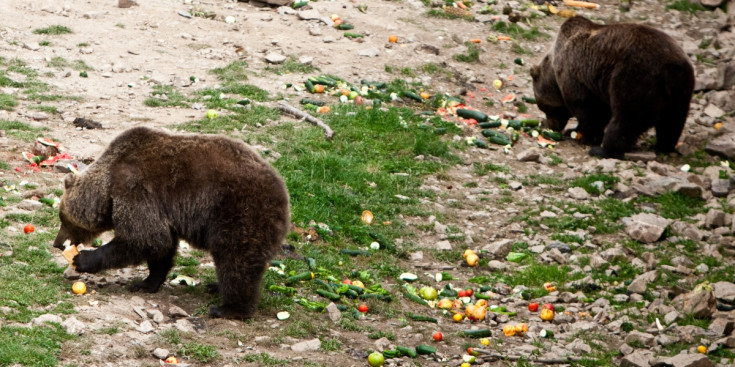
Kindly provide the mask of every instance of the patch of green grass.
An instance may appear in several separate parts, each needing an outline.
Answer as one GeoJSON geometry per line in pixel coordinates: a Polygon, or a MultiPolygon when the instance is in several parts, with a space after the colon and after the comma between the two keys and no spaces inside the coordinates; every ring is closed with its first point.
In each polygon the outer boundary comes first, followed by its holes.
{"type": "Polygon", "coordinates": [[[478,62],[479,60],[480,47],[473,43],[466,43],[467,49],[466,54],[456,54],[452,56],[453,59],[460,62],[473,63],[478,62]]]}
{"type": "Polygon", "coordinates": [[[97,330],[97,333],[101,334],[110,335],[114,335],[120,332],[120,331],[119,327],[115,326],[111,326],[113,327],[107,327],[101,328],[97,330]]]}
{"type": "Polygon", "coordinates": [[[15,97],[15,96],[9,94],[1,93],[0,94],[0,110],[12,111],[18,104],[18,102],[15,97]]]}
{"type": "Polygon", "coordinates": [[[637,201],[644,202],[653,203],[657,204],[657,208],[660,215],[666,218],[673,219],[683,219],[691,217],[701,213],[705,213],[708,209],[704,200],[697,198],[689,197],[676,192],[669,192],[667,193],[652,197],[648,196],[640,196],[637,201]]]}
{"type": "Polygon", "coordinates": [[[468,21],[474,21],[475,18],[471,15],[460,15],[446,12],[440,9],[430,9],[426,14],[427,16],[436,18],[451,19],[460,19],[468,21]]]}
{"type": "Polygon", "coordinates": [[[33,32],[35,34],[53,35],[70,34],[74,32],[71,29],[65,26],[59,25],[52,25],[45,28],[34,29],[33,32]]]}
{"type": "Polygon", "coordinates": [[[712,321],[711,319],[698,318],[691,314],[686,314],[681,318],[677,320],[678,325],[682,326],[691,325],[696,326],[702,328],[706,330],[708,328],[712,321]]]}
{"type": "Polygon", "coordinates": [[[26,123],[14,120],[0,120],[0,130],[5,130],[7,135],[18,139],[23,141],[28,142],[35,140],[43,131],[47,131],[49,128],[40,128],[34,127],[26,123]]]}
{"type": "Polygon", "coordinates": [[[257,106],[242,114],[222,115],[213,119],[206,118],[181,124],[175,127],[187,131],[205,133],[217,133],[228,132],[234,130],[241,130],[245,126],[255,126],[258,124],[265,125],[270,120],[278,120],[280,117],[278,110],[262,106],[257,106]]]}
{"type": "Polygon", "coordinates": [[[162,331],[157,335],[163,339],[163,340],[171,345],[177,345],[182,343],[181,336],[178,330],[173,328],[169,328],[162,331]]]}
{"type": "Polygon", "coordinates": [[[60,69],[70,66],[70,63],[66,59],[62,57],[57,56],[52,58],[51,59],[51,60],[47,62],[47,66],[52,67],[54,67],[60,69]]]}
{"type": "Polygon", "coordinates": [[[367,336],[371,339],[379,339],[384,337],[391,341],[395,341],[396,340],[396,336],[395,335],[392,331],[387,331],[379,330],[370,334],[367,336]]]}
{"type": "Polygon", "coordinates": [[[36,110],[52,114],[56,114],[60,112],[58,110],[56,106],[41,105],[30,105],[29,104],[28,109],[32,110],[36,110]]]}
{"type": "Polygon", "coordinates": [[[175,257],[175,262],[176,266],[196,266],[200,264],[198,260],[192,257],[179,255],[175,257]]]}
{"type": "Polygon", "coordinates": [[[255,363],[260,366],[283,366],[292,365],[291,361],[284,359],[279,359],[271,356],[267,353],[260,353],[256,354],[255,353],[251,354],[247,354],[240,359],[245,362],[255,363]]]}
{"type": "Polygon", "coordinates": [[[154,85],[151,94],[152,97],[145,100],[144,104],[149,107],[181,107],[188,108],[189,105],[187,97],[181,93],[171,85],[154,85]]]}
{"type": "Polygon", "coordinates": [[[322,340],[321,347],[322,350],[329,351],[339,351],[341,350],[343,345],[340,341],[341,340],[334,338],[330,338],[332,339],[328,339],[322,340]]]}
{"type": "Polygon", "coordinates": [[[500,165],[492,163],[484,163],[475,162],[473,165],[473,170],[476,175],[481,176],[486,176],[490,172],[497,172],[510,173],[511,171],[510,167],[504,165],[500,165]]]}
{"type": "Polygon", "coordinates": [[[530,50],[524,47],[518,43],[514,42],[512,44],[510,49],[513,53],[521,55],[529,55],[534,53],[530,50]]]}
{"type": "Polygon", "coordinates": [[[42,46],[50,46],[51,44],[51,42],[46,40],[39,42],[39,45],[42,46]]]}
{"type": "Polygon", "coordinates": [[[82,48],[90,46],[91,45],[87,42],[81,42],[76,45],[77,47],[82,48]]]}
{"type": "Polygon", "coordinates": [[[503,21],[498,21],[493,24],[492,27],[493,30],[517,38],[519,37],[526,40],[534,41],[540,38],[549,38],[551,37],[547,34],[539,31],[538,27],[531,27],[527,29],[522,27],[515,23],[507,23],[503,21]]]}
{"type": "Polygon", "coordinates": [[[178,354],[185,358],[192,359],[196,360],[203,363],[207,363],[219,358],[220,355],[215,347],[210,345],[204,345],[200,343],[194,342],[185,343],[178,351],[178,354]]]}
{"type": "Polygon", "coordinates": [[[123,29],[125,28],[125,24],[121,23],[116,23],[115,26],[119,28],[123,29]]]}
{"type": "Polygon", "coordinates": [[[283,64],[275,66],[268,65],[264,70],[274,73],[278,75],[287,74],[297,73],[306,74],[312,73],[320,69],[310,64],[306,64],[302,63],[294,56],[290,56],[283,64]]]}
{"type": "Polygon", "coordinates": [[[78,71],[92,71],[95,69],[90,66],[86,64],[83,60],[74,60],[71,65],[72,69],[78,71]]]}
{"type": "Polygon", "coordinates": [[[552,186],[552,190],[561,190],[565,189],[565,181],[561,178],[557,176],[541,175],[535,174],[531,174],[521,181],[524,186],[530,186],[547,185],[552,186]]]}
{"type": "Polygon", "coordinates": [[[4,170],[5,171],[10,170],[11,167],[10,166],[7,162],[3,161],[0,161],[0,170],[4,170]]]}
{"type": "Polygon", "coordinates": [[[688,12],[694,14],[699,11],[706,11],[705,7],[698,3],[692,2],[688,0],[676,0],[665,6],[667,7],[665,8],[679,11],[684,12],[688,12]]]}
{"type": "Polygon", "coordinates": [[[570,183],[570,187],[581,187],[585,189],[589,194],[598,195],[602,194],[606,189],[610,189],[615,183],[619,181],[618,177],[612,175],[597,173],[582,176],[574,180],[570,183]],[[602,188],[594,185],[594,183],[599,181],[603,183],[602,188]]]}
{"type": "Polygon", "coordinates": [[[247,80],[247,75],[248,71],[245,69],[249,66],[246,61],[235,61],[222,68],[216,68],[210,71],[212,74],[216,75],[219,80],[223,82],[231,82],[235,83],[247,80]]]}
{"type": "Polygon", "coordinates": [[[73,336],[66,333],[60,325],[47,325],[30,328],[14,326],[4,326],[0,327],[0,365],[5,366],[17,365],[30,366],[56,366],[59,362],[57,358],[61,351],[61,343],[74,338],[73,336]]]}

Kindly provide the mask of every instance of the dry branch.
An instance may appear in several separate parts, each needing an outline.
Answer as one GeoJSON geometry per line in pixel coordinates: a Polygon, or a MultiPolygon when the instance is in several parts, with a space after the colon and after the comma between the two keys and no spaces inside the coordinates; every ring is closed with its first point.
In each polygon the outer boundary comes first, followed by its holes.
{"type": "Polygon", "coordinates": [[[289,114],[294,116],[302,120],[305,120],[325,130],[325,134],[327,139],[331,139],[333,137],[334,133],[329,126],[319,119],[299,109],[294,107],[283,101],[278,101],[278,108],[282,111],[289,114]]]}

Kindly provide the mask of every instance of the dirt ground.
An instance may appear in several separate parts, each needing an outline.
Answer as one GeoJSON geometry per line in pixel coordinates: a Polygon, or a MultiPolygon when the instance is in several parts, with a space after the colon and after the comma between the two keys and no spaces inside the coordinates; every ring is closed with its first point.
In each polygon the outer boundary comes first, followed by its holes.
{"type": "MultiPolygon", "coordinates": [[[[146,107],[143,103],[157,84],[180,86],[184,93],[216,85],[218,79],[208,71],[240,59],[246,61],[253,72],[247,81],[276,95],[281,93],[295,101],[308,93],[284,91],[283,85],[303,83],[304,74],[275,74],[263,71],[268,65],[264,57],[271,52],[308,59],[324,74],[337,75],[357,83],[362,79],[388,81],[397,78],[414,78],[430,86],[433,93],[469,91],[473,95],[496,101],[493,107],[482,107],[487,114],[498,114],[510,108],[498,101],[505,93],[532,96],[528,68],[542,58],[553,39],[520,40],[516,43],[531,53],[520,55],[512,50],[516,42],[489,43],[486,37],[499,34],[491,29],[491,22],[504,16],[477,15],[478,22],[425,17],[428,7],[419,1],[312,1],[310,8],[319,12],[320,19],[303,20],[290,8],[257,7],[245,2],[223,1],[139,0],[136,6],[120,9],[117,0],[81,0],[49,1],[4,0],[0,10],[0,57],[19,58],[38,71],[58,94],[81,96],[81,101],[54,102],[60,113],[41,116],[24,101],[12,111],[0,111],[0,120],[18,120],[51,128],[50,133],[77,158],[96,157],[117,133],[134,126],[166,126],[201,118],[206,110],[146,107]],[[367,36],[356,40],[346,38],[332,26],[329,16],[337,14],[367,36]],[[407,77],[395,71],[405,68],[416,70],[429,61],[444,66],[451,73],[407,77]],[[465,63],[454,60],[451,55],[467,52],[466,40],[482,39],[479,63],[465,63]],[[47,66],[55,57],[82,61],[92,68],[85,79],[76,70],[47,66]],[[60,24],[71,28],[74,33],[54,36],[33,33],[34,29],[60,24]],[[79,116],[100,122],[105,129],[79,130],[72,123],[79,116]],[[184,16],[180,13],[200,9],[216,13],[214,19],[184,16]],[[503,90],[496,93],[491,85],[497,78],[507,82],[503,90]],[[388,43],[389,35],[398,35],[398,43],[388,43]],[[517,57],[524,57],[524,66],[513,63],[517,57]],[[366,13],[357,8],[362,2],[367,5],[366,13]],[[235,23],[225,22],[227,16],[234,17],[235,23]],[[200,80],[191,86],[192,75],[200,80]],[[367,52],[376,56],[359,56],[367,52]]],[[[165,314],[173,304],[192,314],[198,306],[168,292],[142,296],[131,295],[119,284],[110,283],[100,296],[76,300],[79,320],[96,328],[125,325],[125,332],[109,335],[89,332],[63,350],[60,365],[95,366],[134,366],[159,364],[150,352],[160,344],[154,335],[136,331],[141,317],[134,309],[160,308],[165,314]],[[74,348],[90,349],[91,355],[79,355],[74,348]]],[[[361,351],[375,346],[363,334],[334,329],[331,336],[356,342],[336,352],[317,351],[296,353],[265,338],[271,329],[284,327],[272,318],[248,323],[192,318],[189,326],[203,343],[217,345],[222,358],[207,365],[236,365],[235,359],[250,353],[267,353],[276,358],[290,358],[294,364],[365,366],[361,351]],[[228,331],[249,337],[243,344],[228,338],[228,331]]],[[[665,12],[663,1],[642,1],[629,13],[619,13],[617,1],[603,0],[600,9],[578,11],[601,20],[638,19],[651,13],[653,21],[682,22],[681,32],[699,27],[689,15],[665,12]]],[[[555,153],[564,157],[565,168],[583,165],[587,161],[586,148],[573,144],[561,144],[555,153]]],[[[529,172],[540,168],[524,166],[494,150],[475,157],[463,156],[468,162],[508,160],[507,164],[529,172]]],[[[376,319],[366,321],[376,329],[395,329],[399,340],[422,340],[419,333],[376,319]]],[[[553,35],[565,18],[553,16],[534,21],[541,31],[553,35]]],[[[492,231],[492,219],[488,219],[488,231],[479,233],[491,240],[503,237],[510,229],[492,231]]],[[[468,168],[460,167],[451,173],[458,189],[468,168]]],[[[121,276],[140,276],[142,268],[119,270],[121,276]]],[[[444,351],[447,355],[460,354],[461,345],[447,345],[444,351]]],[[[529,105],[529,118],[544,117],[534,105],[529,105]]],[[[460,199],[472,193],[458,190],[452,197],[460,199]]],[[[494,5],[519,7],[519,2],[511,1],[494,5]]],[[[426,235],[423,241],[436,241],[436,235],[426,235]]],[[[457,213],[457,221],[463,221],[467,213],[457,213]]],[[[421,364],[447,364],[425,360],[421,364]]],[[[541,174],[552,169],[541,167],[541,174]]],[[[527,195],[545,195],[539,191],[527,195]]],[[[191,365],[205,365],[192,360],[191,365]]]]}

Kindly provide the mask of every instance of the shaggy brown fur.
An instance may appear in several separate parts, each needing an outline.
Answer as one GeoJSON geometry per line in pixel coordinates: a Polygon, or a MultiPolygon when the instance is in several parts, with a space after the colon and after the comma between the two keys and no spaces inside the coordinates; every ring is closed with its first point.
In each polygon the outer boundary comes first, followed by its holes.
{"type": "Polygon", "coordinates": [[[289,197],[284,182],[277,172],[255,152],[243,143],[222,136],[189,134],[178,135],[139,126],[124,132],[113,141],[99,159],[79,175],[67,175],[60,210],[61,227],[53,246],[60,248],[67,239],[74,243],[88,243],[103,231],[114,230],[114,239],[94,251],[83,251],[73,259],[77,271],[90,273],[147,262],[150,276],[133,286],[134,290],[156,293],[172,267],[180,238],[196,247],[207,250],[213,255],[223,306],[210,308],[210,314],[215,317],[244,319],[252,316],[258,305],[262,277],[269,261],[279,250],[289,227],[289,197]]]}
{"type": "Polygon", "coordinates": [[[656,129],[657,142],[655,148],[662,152],[674,151],[685,123],[694,85],[693,69],[686,55],[671,37],[660,31],[644,25],[630,24],[598,25],[578,15],[569,19],[562,24],[553,49],[540,64],[530,69],[538,107],[547,115],[543,126],[562,132],[570,117],[576,116],[583,143],[603,146],[591,148],[590,154],[618,158],[633,147],[642,133],[652,127],[656,129]]]}

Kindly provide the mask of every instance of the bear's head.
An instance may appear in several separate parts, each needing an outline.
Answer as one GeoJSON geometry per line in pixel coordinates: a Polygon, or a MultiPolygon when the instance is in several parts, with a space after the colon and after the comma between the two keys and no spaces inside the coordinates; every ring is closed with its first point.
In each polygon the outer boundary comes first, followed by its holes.
{"type": "Polygon", "coordinates": [[[92,175],[81,176],[71,173],[64,178],[65,190],[59,208],[59,217],[62,222],[53,246],[63,250],[65,241],[69,240],[73,244],[90,243],[96,236],[105,231],[111,229],[111,201],[104,185],[92,175]]]}
{"type": "Polygon", "coordinates": [[[546,55],[540,64],[532,67],[530,72],[533,82],[533,87],[536,101],[538,108],[546,114],[546,119],[542,122],[542,126],[557,131],[562,131],[572,115],[566,106],[557,82],[554,70],[549,55],[546,55]]]}

